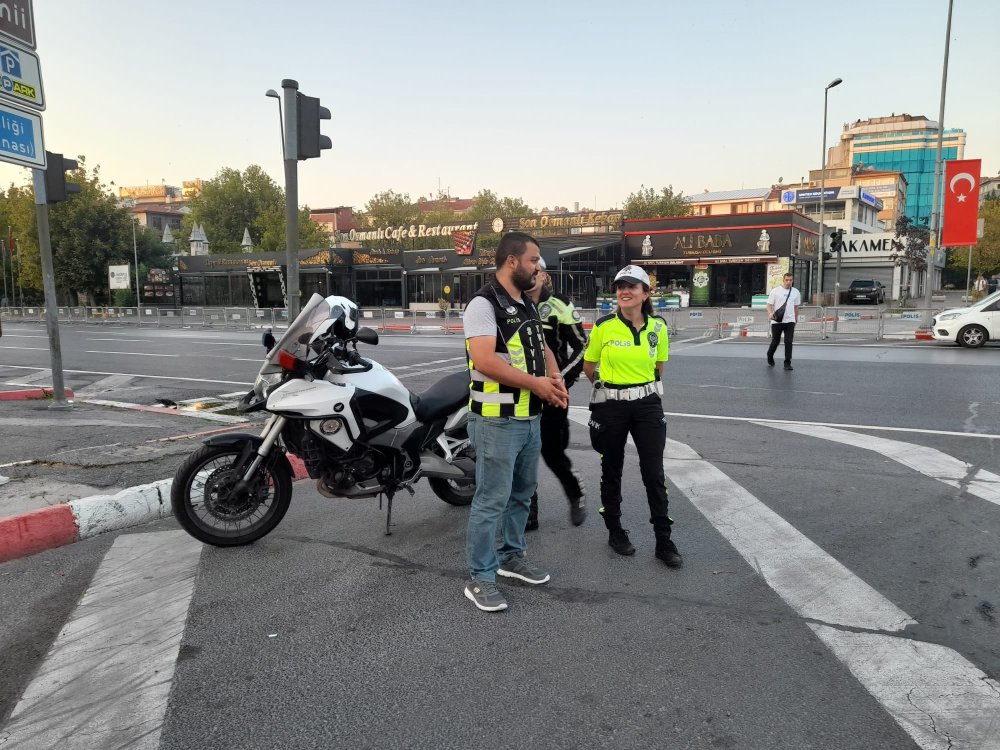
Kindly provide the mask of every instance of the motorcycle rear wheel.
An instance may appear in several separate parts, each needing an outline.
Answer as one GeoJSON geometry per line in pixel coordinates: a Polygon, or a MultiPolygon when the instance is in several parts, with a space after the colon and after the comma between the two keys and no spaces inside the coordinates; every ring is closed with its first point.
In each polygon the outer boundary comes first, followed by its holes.
{"type": "Polygon", "coordinates": [[[199,447],[178,469],[171,486],[171,503],[175,517],[183,528],[199,541],[216,546],[229,547],[249,544],[269,533],[279,524],[291,504],[292,478],[286,461],[260,466],[250,489],[236,494],[232,489],[240,475],[238,464],[242,451],[238,444],[199,447]]]}
{"type": "Polygon", "coordinates": [[[455,506],[467,506],[471,504],[475,491],[476,486],[474,481],[458,481],[437,477],[428,479],[432,491],[445,502],[455,506]]]}

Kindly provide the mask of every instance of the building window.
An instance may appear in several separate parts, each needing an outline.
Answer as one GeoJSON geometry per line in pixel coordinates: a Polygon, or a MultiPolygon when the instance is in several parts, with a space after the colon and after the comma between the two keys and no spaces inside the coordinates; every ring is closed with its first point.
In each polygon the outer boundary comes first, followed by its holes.
{"type": "Polygon", "coordinates": [[[754,212],[762,212],[763,210],[763,204],[759,202],[755,203],[754,204],[754,212]]]}

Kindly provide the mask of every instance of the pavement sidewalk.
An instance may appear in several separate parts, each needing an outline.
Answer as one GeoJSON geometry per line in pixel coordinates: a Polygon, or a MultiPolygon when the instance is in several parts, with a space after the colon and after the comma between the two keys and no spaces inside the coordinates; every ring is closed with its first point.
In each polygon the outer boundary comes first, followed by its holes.
{"type": "MultiPolygon", "coordinates": [[[[227,425],[207,421],[193,412],[157,407],[119,408],[77,401],[71,409],[50,409],[51,398],[39,398],[33,392],[41,389],[0,390],[0,563],[100,534],[171,516],[169,499],[171,479],[180,463],[210,435],[232,431],[259,432],[260,420],[227,425]]],[[[296,476],[305,474],[299,461],[296,476]]]]}

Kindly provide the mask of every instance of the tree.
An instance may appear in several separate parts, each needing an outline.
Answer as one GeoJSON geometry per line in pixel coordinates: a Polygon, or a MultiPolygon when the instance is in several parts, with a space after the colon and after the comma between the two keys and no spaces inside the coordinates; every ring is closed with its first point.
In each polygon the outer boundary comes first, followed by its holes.
{"type": "Polygon", "coordinates": [[[925,227],[916,226],[911,218],[902,215],[895,223],[895,235],[891,242],[892,250],[889,256],[896,266],[904,268],[907,274],[904,285],[905,291],[900,295],[903,300],[908,296],[907,291],[912,290],[914,274],[924,273],[928,266],[928,254],[927,247],[929,239],[929,230],[925,227]]]}
{"type": "MultiPolygon", "coordinates": [[[[984,221],[984,235],[972,249],[971,260],[971,273],[973,280],[980,272],[988,277],[1000,272],[1000,199],[985,200],[979,211],[979,215],[984,221]]],[[[969,247],[955,247],[948,250],[948,268],[961,276],[962,285],[964,289],[969,261],[969,247]]]]}
{"type": "Polygon", "coordinates": [[[476,194],[471,208],[463,215],[471,220],[478,220],[498,218],[534,216],[535,212],[520,198],[505,197],[501,198],[493,191],[485,189],[476,194]]]}
{"type": "MultiPolygon", "coordinates": [[[[81,192],[69,195],[66,201],[48,206],[51,245],[57,297],[70,304],[86,304],[107,300],[109,265],[133,265],[135,253],[139,255],[141,279],[141,269],[167,264],[167,249],[159,241],[157,233],[137,228],[133,250],[133,216],[120,203],[109,187],[100,182],[99,166],[88,172],[85,156],[77,156],[78,169],[67,174],[67,181],[79,184],[81,192]]],[[[11,188],[7,194],[8,213],[14,217],[15,234],[19,236],[18,267],[25,290],[25,298],[37,302],[43,298],[42,276],[32,188],[11,188]]]]}
{"type": "Polygon", "coordinates": [[[690,199],[684,196],[682,192],[674,193],[672,185],[665,187],[658,193],[652,188],[647,188],[643,184],[638,191],[629,195],[623,205],[624,218],[629,219],[675,217],[690,215],[690,199]]]}
{"type": "Polygon", "coordinates": [[[419,214],[416,204],[410,198],[409,194],[401,194],[389,189],[373,196],[366,204],[361,218],[367,228],[393,227],[411,224],[415,222],[419,214]]]}
{"type": "MultiPolygon", "coordinates": [[[[184,217],[179,235],[181,243],[190,235],[195,222],[203,227],[209,240],[209,251],[213,254],[240,253],[244,231],[248,229],[256,252],[279,252],[285,250],[285,198],[283,190],[258,165],[251,165],[242,172],[232,168],[224,168],[212,179],[203,184],[201,193],[188,203],[191,213],[184,217]]],[[[299,248],[329,247],[330,241],[322,227],[310,219],[308,206],[299,210],[299,248]]]]}

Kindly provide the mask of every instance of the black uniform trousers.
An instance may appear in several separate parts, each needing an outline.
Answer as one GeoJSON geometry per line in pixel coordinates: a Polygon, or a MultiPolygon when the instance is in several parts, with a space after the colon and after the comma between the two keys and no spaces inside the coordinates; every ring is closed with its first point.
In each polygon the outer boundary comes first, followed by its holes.
{"type": "MultiPolygon", "coordinates": [[[[541,456],[547,466],[560,482],[567,499],[577,500],[584,494],[576,474],[572,471],[572,464],[565,452],[569,444],[570,430],[568,415],[568,408],[561,408],[545,403],[542,409],[540,421],[541,456]]],[[[532,512],[537,515],[537,488],[532,500],[532,512]]]]}
{"type": "Polygon", "coordinates": [[[650,520],[658,540],[669,539],[672,521],[668,515],[668,497],[663,466],[666,432],[666,421],[659,394],[653,394],[633,401],[611,400],[591,406],[590,433],[592,445],[601,456],[602,469],[601,488],[602,515],[608,530],[621,528],[621,486],[625,447],[628,435],[632,436],[639,457],[640,471],[650,511],[650,520]]]}
{"type": "Polygon", "coordinates": [[[768,361],[772,360],[783,334],[784,336],[784,364],[789,365],[792,359],[792,351],[795,326],[795,322],[785,323],[772,322],[771,327],[771,341],[767,353],[768,361]]]}

